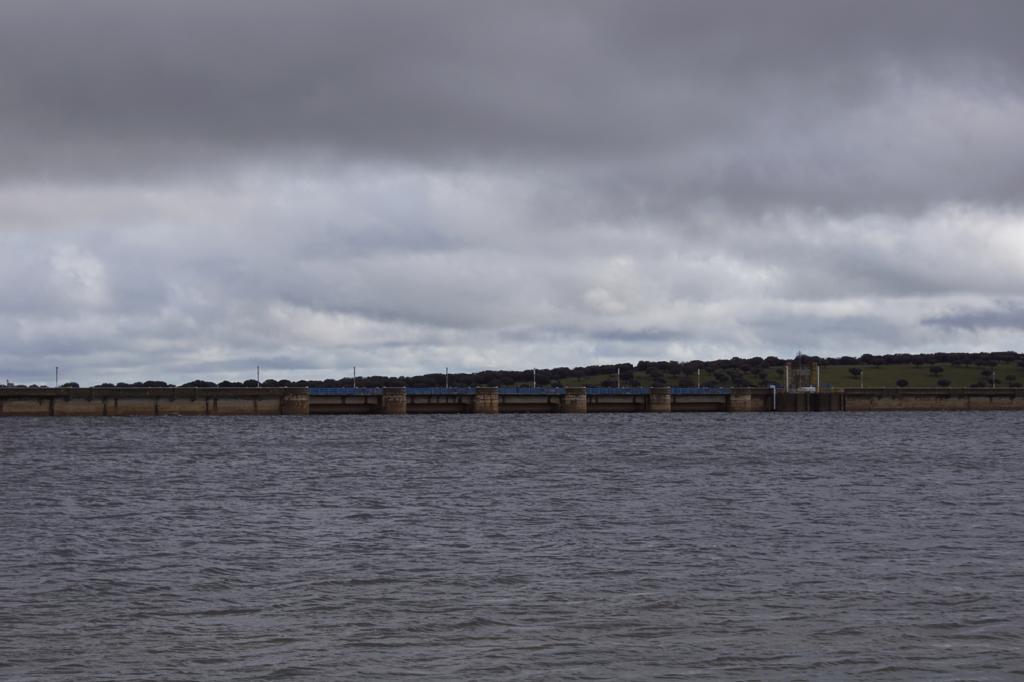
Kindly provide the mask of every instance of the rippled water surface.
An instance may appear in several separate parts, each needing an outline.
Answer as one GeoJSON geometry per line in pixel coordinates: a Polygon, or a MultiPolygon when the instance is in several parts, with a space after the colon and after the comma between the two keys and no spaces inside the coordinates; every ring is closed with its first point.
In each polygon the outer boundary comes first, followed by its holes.
{"type": "Polygon", "coordinates": [[[1024,674],[1024,414],[933,414],[603,415],[78,419],[0,419],[0,678],[5,680],[436,679],[845,679],[1000,680],[1024,674]]]}

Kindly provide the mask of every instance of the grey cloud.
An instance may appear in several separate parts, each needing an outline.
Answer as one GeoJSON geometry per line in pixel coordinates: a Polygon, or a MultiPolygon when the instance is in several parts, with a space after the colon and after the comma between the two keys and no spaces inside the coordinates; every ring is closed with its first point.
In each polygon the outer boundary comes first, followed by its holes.
{"type": "Polygon", "coordinates": [[[316,157],[346,164],[370,161],[439,167],[540,166],[577,177],[595,196],[664,213],[689,200],[712,197],[738,205],[818,205],[835,211],[911,210],[945,200],[1016,201],[1023,167],[1019,146],[1004,143],[1022,132],[1024,53],[1014,29],[1024,17],[1018,2],[989,2],[979,8],[955,2],[589,3],[393,2],[187,2],[163,4],[92,0],[73,3],[8,1],[0,11],[1,148],[4,174],[64,177],[105,172],[124,177],[265,162],[301,164],[316,157]]]}
{"type": "Polygon", "coordinates": [[[1024,115],[1024,50],[1017,34],[1024,11],[1017,2],[590,2],[274,2],[229,0],[141,3],[124,0],[11,0],[0,5],[0,376],[45,378],[54,365],[78,369],[80,380],[235,378],[260,363],[268,373],[323,376],[355,363],[367,373],[414,373],[433,369],[567,365],[644,359],[930,350],[989,350],[1019,344],[1024,268],[1022,186],[1024,115]]]}
{"type": "MultiPolygon", "coordinates": [[[[949,328],[969,330],[992,329],[1002,329],[1011,330],[1018,334],[1024,333],[1024,304],[1018,301],[995,302],[995,307],[971,310],[963,310],[925,319],[925,324],[949,328]]],[[[1024,337],[1018,336],[1018,342],[1024,341],[1024,337]]]]}

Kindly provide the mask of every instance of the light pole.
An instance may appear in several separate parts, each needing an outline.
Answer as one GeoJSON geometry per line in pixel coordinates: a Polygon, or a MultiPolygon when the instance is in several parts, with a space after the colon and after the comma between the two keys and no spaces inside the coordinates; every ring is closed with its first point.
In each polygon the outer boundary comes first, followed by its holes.
{"type": "Polygon", "coordinates": [[[257,387],[259,388],[261,384],[260,375],[260,367],[258,364],[256,368],[257,380],[257,387]]]}
{"type": "Polygon", "coordinates": [[[356,366],[353,366],[353,370],[352,379],[353,383],[352,384],[353,388],[356,388],[356,366]]]}
{"type": "Polygon", "coordinates": [[[55,366],[55,382],[54,386],[55,388],[59,388],[59,366],[55,366]]]}

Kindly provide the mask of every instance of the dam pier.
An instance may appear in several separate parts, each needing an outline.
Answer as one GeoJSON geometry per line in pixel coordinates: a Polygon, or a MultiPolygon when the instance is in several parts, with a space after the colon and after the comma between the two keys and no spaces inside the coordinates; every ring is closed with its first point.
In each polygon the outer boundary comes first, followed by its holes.
{"type": "Polygon", "coordinates": [[[405,387],[171,388],[7,388],[0,388],[0,416],[100,416],[365,415],[551,413],[704,412],[804,412],[1024,410],[1024,388],[851,388],[821,392],[783,391],[774,388],[586,387],[477,387],[431,388],[405,387]]]}

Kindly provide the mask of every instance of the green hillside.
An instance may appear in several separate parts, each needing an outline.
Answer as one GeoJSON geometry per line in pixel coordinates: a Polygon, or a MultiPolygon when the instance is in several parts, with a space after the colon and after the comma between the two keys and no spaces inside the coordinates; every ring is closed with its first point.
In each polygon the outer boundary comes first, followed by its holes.
{"type": "MultiPolygon", "coordinates": [[[[511,370],[488,370],[470,373],[436,373],[414,376],[362,376],[355,378],[358,386],[458,387],[475,386],[533,386],[588,386],[759,387],[784,384],[786,360],[771,356],[700,361],[643,361],[636,363],[511,370]]],[[[791,386],[817,385],[818,377],[812,367],[820,367],[821,389],[864,387],[1021,387],[1024,382],[1024,355],[1011,351],[991,353],[953,353],[870,355],[834,358],[799,355],[788,362],[791,368],[791,386]]],[[[266,387],[307,386],[352,386],[352,378],[291,379],[287,378],[268,378],[261,384],[266,387]]],[[[257,386],[256,379],[240,382],[195,379],[182,386],[257,386]]],[[[117,386],[169,386],[164,381],[121,383],[117,386]]]]}
{"type": "MultiPolygon", "coordinates": [[[[910,387],[950,387],[993,386],[991,372],[995,371],[995,387],[1020,387],[1024,381],[1024,368],[1016,362],[1003,362],[993,365],[940,363],[928,364],[912,363],[888,365],[873,365],[858,363],[838,365],[821,365],[821,388],[896,387],[901,379],[910,387]],[[860,371],[859,377],[851,373],[851,369],[860,371]]],[[[781,386],[785,380],[784,364],[763,367],[759,371],[725,370],[705,370],[701,372],[701,386],[765,386],[773,383],[781,386]]],[[[629,374],[629,379],[621,381],[622,385],[635,386],[669,385],[674,386],[697,386],[697,372],[672,374],[635,370],[629,374]]],[[[590,386],[613,385],[616,378],[615,373],[600,373],[560,380],[563,386],[590,386]]],[[[813,386],[817,379],[807,366],[807,381],[813,386]]],[[[792,369],[791,384],[797,383],[796,371],[792,369]]]]}

